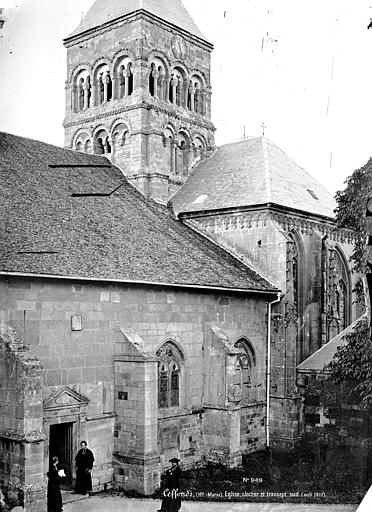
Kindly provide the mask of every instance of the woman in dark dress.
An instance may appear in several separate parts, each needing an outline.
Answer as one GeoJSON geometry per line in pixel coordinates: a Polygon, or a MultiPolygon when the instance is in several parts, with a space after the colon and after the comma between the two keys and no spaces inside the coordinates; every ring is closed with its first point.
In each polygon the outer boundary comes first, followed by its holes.
{"type": "Polygon", "coordinates": [[[84,440],[80,443],[81,447],[75,459],[76,465],[76,473],[75,492],[84,495],[92,490],[92,483],[91,472],[93,467],[94,457],[92,451],[87,448],[87,444],[84,440]]]}
{"type": "Polygon", "coordinates": [[[181,498],[179,494],[180,490],[180,484],[181,470],[179,464],[180,460],[176,458],[172,458],[170,461],[172,465],[171,468],[166,471],[164,479],[163,492],[163,496],[161,508],[158,512],[178,512],[181,507],[181,498]]]}
{"type": "Polygon", "coordinates": [[[62,503],[62,499],[60,487],[60,483],[62,479],[59,475],[57,466],[59,461],[58,457],[54,456],[52,459],[52,463],[49,470],[47,474],[48,479],[47,500],[47,508],[48,512],[61,512],[63,509],[62,503]]]}

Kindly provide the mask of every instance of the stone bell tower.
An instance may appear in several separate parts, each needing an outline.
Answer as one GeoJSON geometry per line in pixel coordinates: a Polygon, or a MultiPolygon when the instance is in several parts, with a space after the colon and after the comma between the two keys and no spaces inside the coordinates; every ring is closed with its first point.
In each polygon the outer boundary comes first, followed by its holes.
{"type": "Polygon", "coordinates": [[[65,147],[89,153],[105,154],[120,167],[128,179],[147,196],[163,203],[182,185],[197,162],[209,154],[214,148],[214,127],[211,121],[210,55],[213,47],[200,32],[180,0],[96,0],[76,30],[64,40],[67,51],[66,110],[65,122],[65,147]]]}

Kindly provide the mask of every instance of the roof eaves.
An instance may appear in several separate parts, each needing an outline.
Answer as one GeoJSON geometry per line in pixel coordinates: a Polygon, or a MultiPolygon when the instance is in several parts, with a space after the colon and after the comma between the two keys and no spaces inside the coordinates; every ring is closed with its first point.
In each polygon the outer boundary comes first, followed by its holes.
{"type": "Polygon", "coordinates": [[[157,21],[161,21],[165,25],[169,27],[174,30],[175,29],[186,35],[188,35],[196,39],[212,50],[214,49],[214,45],[205,38],[195,34],[166,20],[163,19],[150,12],[145,9],[141,8],[136,10],[100,24],[100,25],[82,30],[81,32],[77,32],[78,26],[70,35],[63,39],[63,43],[65,46],[69,43],[79,39],[80,37],[84,37],[93,33],[97,30],[101,30],[109,27],[113,24],[117,23],[125,19],[126,20],[133,18],[139,14],[144,14],[157,21]]]}
{"type": "Polygon", "coordinates": [[[240,293],[244,293],[264,295],[270,295],[268,296],[278,295],[279,291],[276,289],[270,290],[262,288],[245,288],[223,287],[177,283],[161,282],[141,280],[93,277],[70,275],[46,274],[41,273],[21,272],[5,271],[0,271],[0,276],[37,278],[54,279],[69,281],[73,280],[76,281],[99,282],[110,283],[108,282],[117,283],[150,286],[162,286],[174,288],[180,288],[201,290],[218,291],[240,293]]]}
{"type": "Polygon", "coordinates": [[[180,218],[204,216],[210,216],[218,214],[226,214],[241,211],[247,212],[253,210],[273,209],[287,212],[303,216],[307,219],[319,219],[327,221],[335,225],[335,218],[320,214],[312,213],[305,210],[298,209],[279,204],[277,203],[269,202],[267,203],[261,203],[257,204],[236,206],[217,208],[211,208],[203,210],[198,210],[182,211],[181,209],[177,215],[180,218]]]}

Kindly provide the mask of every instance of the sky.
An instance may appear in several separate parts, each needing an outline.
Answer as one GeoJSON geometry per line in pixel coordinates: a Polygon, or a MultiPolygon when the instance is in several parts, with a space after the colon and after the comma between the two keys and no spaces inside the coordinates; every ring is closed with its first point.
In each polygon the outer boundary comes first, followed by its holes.
{"type": "MultiPolygon", "coordinates": [[[[372,130],[369,123],[372,118],[372,30],[366,30],[372,15],[372,0],[182,0],[204,35],[215,46],[212,56],[212,119],[217,129],[215,142],[220,145],[263,133],[308,172],[333,193],[342,188],[345,180],[354,170],[365,164],[372,154],[372,130]]],[[[64,116],[64,83],[66,79],[66,51],[61,40],[72,32],[94,0],[0,0],[0,6],[6,9],[6,21],[0,33],[0,130],[62,146],[64,141],[62,124],[64,116]]]]}

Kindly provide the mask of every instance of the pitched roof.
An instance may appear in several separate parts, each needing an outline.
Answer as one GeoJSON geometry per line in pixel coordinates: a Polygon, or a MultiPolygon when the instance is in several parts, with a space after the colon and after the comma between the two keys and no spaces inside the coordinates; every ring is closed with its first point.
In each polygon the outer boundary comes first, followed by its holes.
{"type": "Polygon", "coordinates": [[[208,159],[202,161],[197,165],[184,186],[176,193],[171,202],[174,209],[177,213],[248,206],[271,203],[308,212],[313,214],[332,217],[335,203],[331,194],[310,175],[300,167],[281,150],[264,137],[257,137],[222,146],[208,159]]]}
{"type": "Polygon", "coordinates": [[[270,291],[274,289],[267,281],[228,253],[173,217],[169,209],[143,197],[125,178],[120,170],[103,157],[83,154],[0,132],[0,172],[1,178],[0,225],[2,242],[0,246],[0,270],[4,271],[113,280],[129,280],[193,286],[206,286],[270,291]]]}
{"type": "Polygon", "coordinates": [[[82,20],[78,27],[68,36],[71,37],[137,11],[142,10],[146,11],[204,40],[207,40],[200,31],[180,0],[96,0],[82,20]]]}
{"type": "Polygon", "coordinates": [[[347,341],[344,336],[351,333],[358,324],[366,319],[367,319],[367,312],[351,324],[345,329],[323,346],[297,366],[297,370],[302,372],[315,371],[322,371],[333,360],[338,348],[346,345],[347,341]]]}

